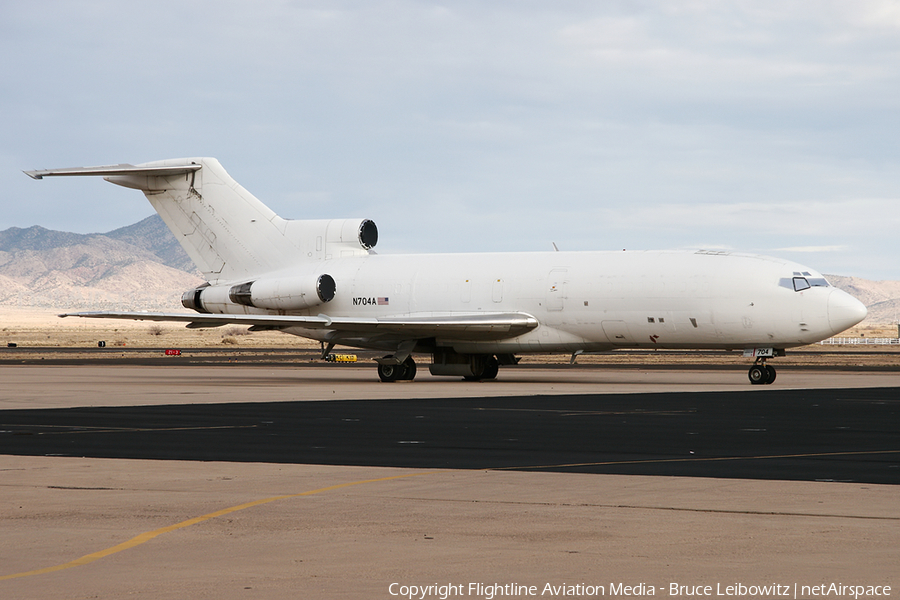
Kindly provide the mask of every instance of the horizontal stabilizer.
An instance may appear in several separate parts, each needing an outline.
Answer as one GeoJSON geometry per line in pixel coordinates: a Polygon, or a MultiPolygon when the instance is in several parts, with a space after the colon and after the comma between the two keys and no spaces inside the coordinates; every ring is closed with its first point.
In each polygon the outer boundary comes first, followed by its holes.
{"type": "Polygon", "coordinates": [[[199,164],[169,165],[163,166],[138,166],[127,164],[120,164],[116,165],[87,167],[81,167],[41,170],[24,171],[26,175],[38,180],[50,176],[101,176],[105,177],[134,175],[167,176],[182,174],[199,170],[203,166],[199,164]]]}
{"type": "Polygon", "coordinates": [[[203,314],[177,313],[125,312],[102,311],[102,312],[61,313],[60,317],[74,316],[92,318],[184,322],[191,328],[216,327],[227,324],[253,326],[269,328],[289,328],[324,329],[362,336],[380,333],[400,334],[408,338],[440,337],[469,340],[486,340],[507,338],[525,333],[537,327],[539,322],[532,316],[524,313],[460,313],[444,315],[412,315],[364,319],[326,316],[322,314],[315,316],[203,314]]]}

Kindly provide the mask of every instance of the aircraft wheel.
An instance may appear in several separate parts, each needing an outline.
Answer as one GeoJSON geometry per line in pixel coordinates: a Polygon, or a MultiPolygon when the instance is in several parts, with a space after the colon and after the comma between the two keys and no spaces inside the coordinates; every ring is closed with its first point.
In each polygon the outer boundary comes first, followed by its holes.
{"type": "Polygon", "coordinates": [[[464,381],[474,381],[491,380],[496,379],[499,371],[499,362],[496,357],[492,355],[486,356],[479,356],[473,364],[473,369],[476,373],[468,376],[464,376],[464,381]]]}
{"type": "Polygon", "coordinates": [[[776,372],[775,368],[769,365],[766,365],[767,378],[764,384],[771,384],[775,381],[776,377],[776,372]]]}
{"type": "Polygon", "coordinates": [[[410,355],[404,362],[401,366],[404,372],[398,379],[410,381],[414,379],[417,371],[416,363],[410,355]]]}
{"type": "Polygon", "coordinates": [[[496,379],[499,371],[499,361],[493,356],[491,356],[487,359],[484,371],[482,375],[482,379],[486,379],[491,380],[496,379]]]}
{"type": "Polygon", "coordinates": [[[485,372],[487,369],[487,361],[483,359],[483,355],[476,355],[470,357],[473,373],[472,375],[465,376],[462,378],[466,381],[479,381],[485,378],[485,372]]]}
{"type": "Polygon", "coordinates": [[[379,377],[382,382],[394,382],[402,378],[406,370],[404,365],[388,365],[378,364],[377,368],[379,377]]]}
{"type": "MultiPolygon", "coordinates": [[[[378,371],[379,377],[382,382],[394,382],[400,380],[413,380],[416,374],[417,370],[416,364],[412,357],[408,357],[401,365],[378,365],[378,371]]],[[[389,359],[390,355],[385,357],[389,359]]]]}
{"type": "Polygon", "coordinates": [[[767,367],[764,365],[754,365],[749,369],[748,376],[751,384],[758,385],[767,383],[769,376],[767,367]]]}

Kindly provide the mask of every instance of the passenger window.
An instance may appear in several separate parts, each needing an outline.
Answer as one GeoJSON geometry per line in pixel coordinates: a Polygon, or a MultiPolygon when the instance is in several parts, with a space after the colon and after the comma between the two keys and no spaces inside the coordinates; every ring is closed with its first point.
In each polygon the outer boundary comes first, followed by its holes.
{"type": "Polygon", "coordinates": [[[795,291],[801,291],[807,289],[811,287],[809,283],[806,278],[802,277],[793,277],[793,286],[795,291]]]}

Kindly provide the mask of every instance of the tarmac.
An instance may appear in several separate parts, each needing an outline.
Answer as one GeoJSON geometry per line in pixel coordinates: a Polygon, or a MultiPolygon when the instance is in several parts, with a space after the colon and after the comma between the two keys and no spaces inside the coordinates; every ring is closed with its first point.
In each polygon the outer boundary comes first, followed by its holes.
{"type": "Polygon", "coordinates": [[[414,383],[380,384],[370,366],[276,367],[27,366],[3,365],[0,376],[0,598],[290,598],[593,597],[619,595],[828,598],[896,596],[900,550],[900,372],[784,371],[772,386],[750,386],[742,370],[519,368],[503,370],[498,381],[473,383],[430,377],[423,368],[414,383]]]}

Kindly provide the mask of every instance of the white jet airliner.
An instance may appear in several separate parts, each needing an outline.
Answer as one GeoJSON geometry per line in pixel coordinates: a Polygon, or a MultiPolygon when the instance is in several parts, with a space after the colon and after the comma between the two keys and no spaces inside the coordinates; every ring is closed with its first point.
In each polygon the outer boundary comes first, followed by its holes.
{"type": "Polygon", "coordinates": [[[774,382],[775,369],[765,361],[791,348],[817,342],[859,323],[868,313],[863,303],[829,284],[820,273],[799,264],[771,257],[715,251],[564,252],[379,255],[372,251],[378,237],[376,225],[369,219],[283,220],[230,177],[215,158],[162,160],[143,164],[26,171],[35,180],[50,176],[101,176],[112,183],[142,191],[209,282],[182,295],[182,304],[197,313],[83,312],[71,316],[185,322],[191,328],[249,324],[251,331],[277,330],[323,342],[323,358],[337,345],[385,351],[377,366],[381,381],[412,380],[417,372],[412,353],[431,354],[430,373],[474,380],[495,378],[501,365],[516,364],[519,354],[596,352],[617,349],[737,349],[756,359],[748,372],[753,385],[774,382]]]}

